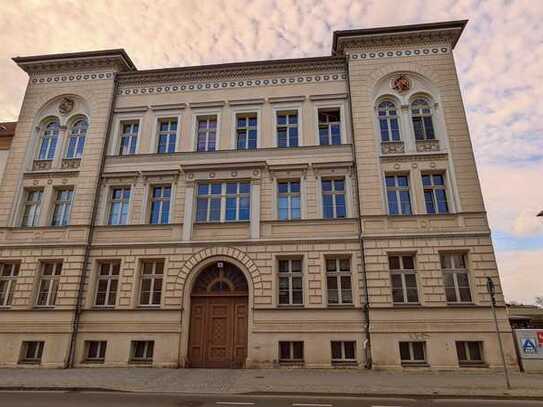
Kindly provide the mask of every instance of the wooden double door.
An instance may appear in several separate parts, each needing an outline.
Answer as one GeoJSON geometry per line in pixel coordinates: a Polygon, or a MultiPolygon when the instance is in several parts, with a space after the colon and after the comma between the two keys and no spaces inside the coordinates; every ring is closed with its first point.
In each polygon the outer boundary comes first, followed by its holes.
{"type": "Polygon", "coordinates": [[[248,323],[248,295],[224,295],[191,296],[191,312],[189,346],[189,366],[200,368],[239,368],[244,367],[247,351],[248,323]]]}

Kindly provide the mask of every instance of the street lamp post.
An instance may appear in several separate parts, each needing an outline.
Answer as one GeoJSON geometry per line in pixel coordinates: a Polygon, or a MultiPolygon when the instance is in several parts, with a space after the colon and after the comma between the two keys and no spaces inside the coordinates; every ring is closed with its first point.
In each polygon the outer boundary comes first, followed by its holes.
{"type": "Polygon", "coordinates": [[[491,299],[491,308],[495,324],[496,331],[499,347],[500,352],[503,365],[504,371],[505,380],[507,389],[511,389],[511,387],[508,370],[507,368],[503,346],[499,328],[495,307],[496,303],[495,296],[495,287],[494,283],[490,277],[487,277],[487,289],[490,295],[491,299]]]}

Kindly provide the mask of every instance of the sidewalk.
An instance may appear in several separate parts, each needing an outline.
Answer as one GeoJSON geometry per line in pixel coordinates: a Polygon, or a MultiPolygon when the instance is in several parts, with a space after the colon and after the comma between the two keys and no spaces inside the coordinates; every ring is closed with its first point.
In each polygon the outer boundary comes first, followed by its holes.
{"type": "Polygon", "coordinates": [[[405,395],[524,397],[539,397],[543,399],[543,374],[512,374],[513,390],[506,391],[502,374],[472,372],[466,373],[452,372],[430,373],[401,373],[349,370],[278,369],[219,370],[197,369],[105,368],[88,368],[86,369],[0,369],[0,389],[94,389],[139,392],[229,394],[270,393],[348,395],[405,395]]]}

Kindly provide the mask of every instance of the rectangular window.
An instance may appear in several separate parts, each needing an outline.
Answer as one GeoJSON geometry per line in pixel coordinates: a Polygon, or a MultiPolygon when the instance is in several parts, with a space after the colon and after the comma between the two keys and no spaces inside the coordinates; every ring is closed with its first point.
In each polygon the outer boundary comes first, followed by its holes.
{"type": "Polygon", "coordinates": [[[279,305],[303,305],[303,284],[302,259],[282,259],[278,261],[279,273],[279,305]]]}
{"type": "Polygon", "coordinates": [[[130,361],[133,363],[152,363],[153,357],[154,345],[154,341],[131,341],[131,348],[130,361]]]}
{"type": "Polygon", "coordinates": [[[340,108],[334,109],[318,109],[318,117],[319,137],[320,145],[337,145],[341,144],[341,129],[340,108]]]}
{"type": "Polygon", "coordinates": [[[330,305],[346,304],[350,305],[353,303],[350,258],[326,258],[326,265],[327,290],[328,304],[330,305]]]}
{"type": "Polygon", "coordinates": [[[304,343],[300,341],[280,341],[279,344],[279,363],[303,363],[304,359],[304,343]]]}
{"type": "Polygon", "coordinates": [[[64,226],[69,224],[70,217],[72,204],[73,194],[73,189],[60,189],[56,191],[56,196],[54,204],[54,208],[51,223],[52,226],[64,226]]]}
{"type": "Polygon", "coordinates": [[[104,363],[105,359],[105,355],[107,346],[107,341],[85,341],[86,352],[86,356],[85,361],[88,363],[104,363]]]}
{"type": "Polygon", "coordinates": [[[444,175],[442,174],[428,174],[422,175],[422,179],[426,208],[428,214],[445,213],[449,213],[444,175]]]}
{"type": "Polygon", "coordinates": [[[40,364],[42,358],[44,346],[44,341],[22,341],[21,355],[19,363],[24,364],[40,364]]]}
{"type": "Polygon", "coordinates": [[[346,218],[346,212],[345,185],[345,180],[343,179],[322,179],[322,190],[323,212],[323,216],[325,219],[340,218],[346,218]]]}
{"type": "Polygon", "coordinates": [[[121,187],[117,188],[112,188],[111,192],[109,209],[108,225],[123,225],[128,224],[128,216],[130,199],[131,189],[130,187],[121,187]]]}
{"type": "Polygon", "coordinates": [[[402,256],[389,256],[389,266],[391,277],[393,302],[399,304],[418,303],[418,294],[416,276],[414,265],[414,256],[410,255],[406,255],[402,256]]]}
{"type": "Polygon", "coordinates": [[[177,119],[173,118],[168,119],[160,119],[158,123],[158,142],[157,153],[163,154],[166,153],[174,153],[176,149],[176,145],[177,129],[178,124],[177,119]]]}
{"type": "Polygon", "coordinates": [[[388,204],[389,215],[412,215],[410,196],[409,181],[408,176],[401,175],[385,176],[386,191],[388,204]]]}
{"type": "Polygon", "coordinates": [[[120,142],[119,155],[128,155],[135,154],[136,152],[137,143],[139,127],[139,122],[121,122],[121,128],[122,132],[120,142]]]}
{"type": "Polygon", "coordinates": [[[230,182],[228,183],[200,183],[197,187],[197,199],[196,222],[223,222],[246,221],[250,218],[250,182],[230,182]]]}
{"type": "Polygon", "coordinates": [[[95,306],[112,307],[116,305],[117,292],[119,279],[120,267],[120,262],[104,262],[98,264],[98,271],[96,289],[95,306]]]}
{"type": "Polygon", "coordinates": [[[238,150],[249,149],[257,149],[257,117],[256,113],[245,113],[236,115],[236,138],[237,142],[236,144],[238,150]]]}
{"type": "Polygon", "coordinates": [[[43,190],[39,189],[34,189],[30,190],[25,190],[24,193],[23,211],[22,216],[21,226],[26,227],[34,227],[39,225],[39,220],[43,190]]]}
{"type": "Polygon", "coordinates": [[[356,341],[331,341],[331,360],[333,365],[350,364],[356,363],[356,341]]]}
{"type": "Polygon", "coordinates": [[[197,151],[216,151],[217,131],[217,116],[211,116],[207,117],[197,117],[197,151]]]}
{"type": "Polygon", "coordinates": [[[282,148],[289,147],[296,147],[299,145],[298,134],[298,113],[295,111],[287,111],[283,112],[277,112],[276,118],[277,120],[277,146],[282,148]]]}
{"type": "Polygon", "coordinates": [[[170,203],[171,197],[171,185],[165,185],[161,186],[156,186],[152,187],[152,191],[150,217],[150,224],[168,224],[169,222],[170,203]]]}
{"type": "Polygon", "coordinates": [[[160,306],[161,302],[161,296],[163,281],[163,277],[164,261],[142,261],[142,267],[140,283],[140,297],[139,306],[160,306]]]}
{"type": "Polygon", "coordinates": [[[41,269],[38,293],[36,302],[36,306],[41,307],[51,307],[55,305],[60,281],[60,277],[62,270],[62,262],[45,262],[41,264],[41,269]]]}
{"type": "Polygon", "coordinates": [[[278,197],[278,216],[279,220],[292,220],[301,218],[301,201],[300,180],[294,181],[280,181],[277,183],[278,197]]]}
{"type": "Polygon", "coordinates": [[[456,347],[459,366],[464,367],[483,365],[484,364],[483,351],[483,343],[480,341],[456,341],[456,347]]]}
{"type": "Polygon", "coordinates": [[[466,256],[463,254],[443,254],[441,257],[441,267],[443,275],[446,298],[448,303],[471,303],[472,301],[468,271],[466,265],[466,256]]]}
{"type": "Polygon", "coordinates": [[[426,343],[421,341],[414,342],[399,342],[400,353],[401,361],[402,365],[423,365],[427,363],[426,356],[426,343]]]}
{"type": "Polygon", "coordinates": [[[19,271],[20,263],[0,263],[0,307],[7,307],[11,305],[19,271]]]}

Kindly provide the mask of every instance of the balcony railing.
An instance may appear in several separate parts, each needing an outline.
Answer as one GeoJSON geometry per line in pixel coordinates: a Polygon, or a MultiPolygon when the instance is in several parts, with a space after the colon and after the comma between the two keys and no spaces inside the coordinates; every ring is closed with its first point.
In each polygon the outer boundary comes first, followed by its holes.
{"type": "Polygon", "coordinates": [[[47,170],[51,169],[52,165],[52,160],[35,160],[34,159],[32,168],[34,171],[47,170]]]}

